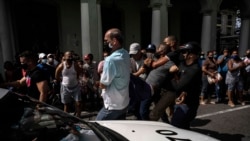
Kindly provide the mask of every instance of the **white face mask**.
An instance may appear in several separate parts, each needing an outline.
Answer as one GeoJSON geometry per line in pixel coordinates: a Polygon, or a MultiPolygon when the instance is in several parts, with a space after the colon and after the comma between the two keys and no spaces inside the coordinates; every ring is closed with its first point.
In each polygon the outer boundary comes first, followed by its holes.
{"type": "Polygon", "coordinates": [[[148,59],[149,58],[153,59],[154,57],[154,53],[146,53],[148,59]]]}
{"type": "Polygon", "coordinates": [[[84,66],[85,69],[88,69],[90,67],[88,63],[85,63],[84,66]]]}
{"type": "Polygon", "coordinates": [[[113,46],[111,44],[111,43],[108,44],[109,48],[111,48],[112,50],[113,46]]]}
{"type": "Polygon", "coordinates": [[[40,61],[44,64],[48,63],[47,62],[47,59],[43,59],[40,61]]]}

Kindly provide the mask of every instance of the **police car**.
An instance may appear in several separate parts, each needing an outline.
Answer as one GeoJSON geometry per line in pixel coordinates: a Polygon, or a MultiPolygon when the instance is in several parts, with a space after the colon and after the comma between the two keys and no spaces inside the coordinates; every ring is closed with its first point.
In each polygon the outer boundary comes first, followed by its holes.
{"type": "Polygon", "coordinates": [[[164,123],[160,122],[129,120],[103,121],[86,121],[76,117],[48,104],[39,102],[39,101],[28,96],[9,91],[9,90],[0,88],[0,110],[1,114],[0,119],[0,140],[17,141],[88,141],[157,141],[217,141],[217,139],[198,133],[191,131],[180,129],[164,123]]]}

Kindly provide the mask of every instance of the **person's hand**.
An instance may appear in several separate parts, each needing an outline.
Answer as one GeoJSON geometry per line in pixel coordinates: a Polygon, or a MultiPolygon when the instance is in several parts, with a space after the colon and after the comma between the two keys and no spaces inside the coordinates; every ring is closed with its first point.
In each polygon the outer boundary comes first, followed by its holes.
{"type": "Polygon", "coordinates": [[[53,81],[54,84],[58,84],[58,82],[55,78],[53,81]]]}
{"type": "Polygon", "coordinates": [[[213,79],[214,77],[215,79],[216,73],[210,73],[210,75],[213,79]]]}
{"type": "Polygon", "coordinates": [[[174,65],[170,67],[169,72],[172,73],[179,71],[179,68],[175,65],[174,65]]]}
{"type": "Polygon", "coordinates": [[[144,60],[144,65],[148,67],[151,67],[152,61],[153,63],[153,59],[149,58],[148,58],[144,60]]]}
{"type": "Polygon", "coordinates": [[[103,89],[107,88],[106,87],[104,84],[100,83],[99,84],[99,88],[103,89]]]}
{"type": "Polygon", "coordinates": [[[178,98],[177,97],[175,103],[178,104],[184,104],[186,96],[187,96],[187,93],[186,92],[182,92],[178,98]]]}

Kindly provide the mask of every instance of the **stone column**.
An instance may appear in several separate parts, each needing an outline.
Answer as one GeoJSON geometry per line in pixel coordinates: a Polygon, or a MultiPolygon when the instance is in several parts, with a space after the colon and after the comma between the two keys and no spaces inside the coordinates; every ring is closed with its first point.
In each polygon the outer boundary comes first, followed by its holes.
{"type": "Polygon", "coordinates": [[[81,0],[81,13],[82,41],[82,52],[83,56],[85,54],[92,53],[94,56],[94,60],[100,60],[102,56],[102,48],[103,50],[102,44],[103,46],[102,37],[102,30],[101,13],[100,0],[81,0]]]}
{"type": "Polygon", "coordinates": [[[201,11],[203,14],[202,32],[201,43],[202,51],[205,52],[209,51],[210,50],[215,50],[216,48],[216,34],[217,12],[222,1],[223,0],[200,0],[201,6],[201,11]]]}
{"type": "Polygon", "coordinates": [[[152,14],[152,21],[151,36],[151,43],[155,44],[157,47],[161,41],[161,13],[160,9],[162,5],[162,4],[161,0],[151,0],[152,14]]]}
{"type": "Polygon", "coordinates": [[[231,29],[230,34],[233,35],[235,34],[236,20],[236,14],[234,13],[232,13],[232,25],[231,29]]]}
{"type": "Polygon", "coordinates": [[[227,33],[228,18],[228,12],[224,11],[221,11],[221,34],[226,35],[227,33]]]}
{"type": "Polygon", "coordinates": [[[10,11],[8,3],[8,0],[0,0],[0,64],[1,64],[0,68],[0,72],[4,78],[3,71],[3,63],[6,61],[13,61],[14,59],[14,51],[15,51],[14,47],[13,34],[12,32],[10,11]]]}
{"type": "Polygon", "coordinates": [[[168,7],[171,6],[170,0],[163,0],[163,3],[160,9],[161,23],[161,27],[160,31],[161,29],[161,34],[160,38],[161,42],[168,34],[168,7]]]}
{"type": "Polygon", "coordinates": [[[89,14],[89,0],[81,0],[81,31],[82,51],[82,55],[87,54],[85,53],[89,53],[91,52],[90,45],[90,28],[89,17],[90,19],[89,14]]]}
{"type": "Polygon", "coordinates": [[[0,0],[0,46],[1,56],[4,62],[5,61],[13,61],[14,57],[13,52],[14,54],[14,43],[12,41],[13,37],[12,32],[10,12],[10,10],[7,2],[9,1],[5,0],[0,0]]]}
{"type": "Polygon", "coordinates": [[[240,38],[239,51],[239,55],[241,56],[245,55],[245,51],[248,49],[250,49],[250,1],[248,0],[241,0],[240,10],[241,14],[241,23],[240,38]]]}
{"type": "Polygon", "coordinates": [[[101,4],[100,6],[101,0],[97,0],[97,20],[98,18],[97,25],[98,23],[97,28],[98,28],[97,35],[97,40],[98,44],[97,42],[98,46],[97,44],[98,50],[98,55],[96,57],[97,60],[102,60],[103,54],[103,39],[102,26],[102,22],[101,18],[102,20],[101,13],[101,4]]]}

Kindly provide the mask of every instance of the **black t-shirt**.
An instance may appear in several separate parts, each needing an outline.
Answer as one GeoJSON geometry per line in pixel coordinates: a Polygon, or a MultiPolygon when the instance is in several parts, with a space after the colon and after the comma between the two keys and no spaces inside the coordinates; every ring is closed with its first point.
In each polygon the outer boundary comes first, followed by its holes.
{"type": "Polygon", "coordinates": [[[36,68],[32,70],[27,72],[26,75],[26,79],[27,93],[28,95],[34,98],[39,99],[40,93],[38,90],[36,83],[46,80],[47,80],[47,78],[45,72],[37,67],[36,68]]]}
{"type": "Polygon", "coordinates": [[[45,72],[47,78],[49,82],[50,82],[55,79],[55,72],[56,68],[47,64],[38,64],[37,67],[45,72]]]}
{"type": "Polygon", "coordinates": [[[199,98],[201,91],[201,81],[202,73],[201,69],[198,64],[198,62],[191,65],[186,65],[185,62],[181,62],[181,63],[179,66],[179,81],[177,82],[176,80],[172,80],[172,84],[175,89],[177,93],[177,95],[184,91],[185,92],[187,92],[187,96],[185,102],[188,105],[197,107],[199,104],[199,98]]]}
{"type": "Polygon", "coordinates": [[[181,54],[179,50],[175,50],[177,51],[172,51],[168,53],[167,52],[167,56],[171,59],[169,60],[173,61],[177,66],[181,63],[179,62],[183,62],[184,58],[182,54],[181,54]]]}

